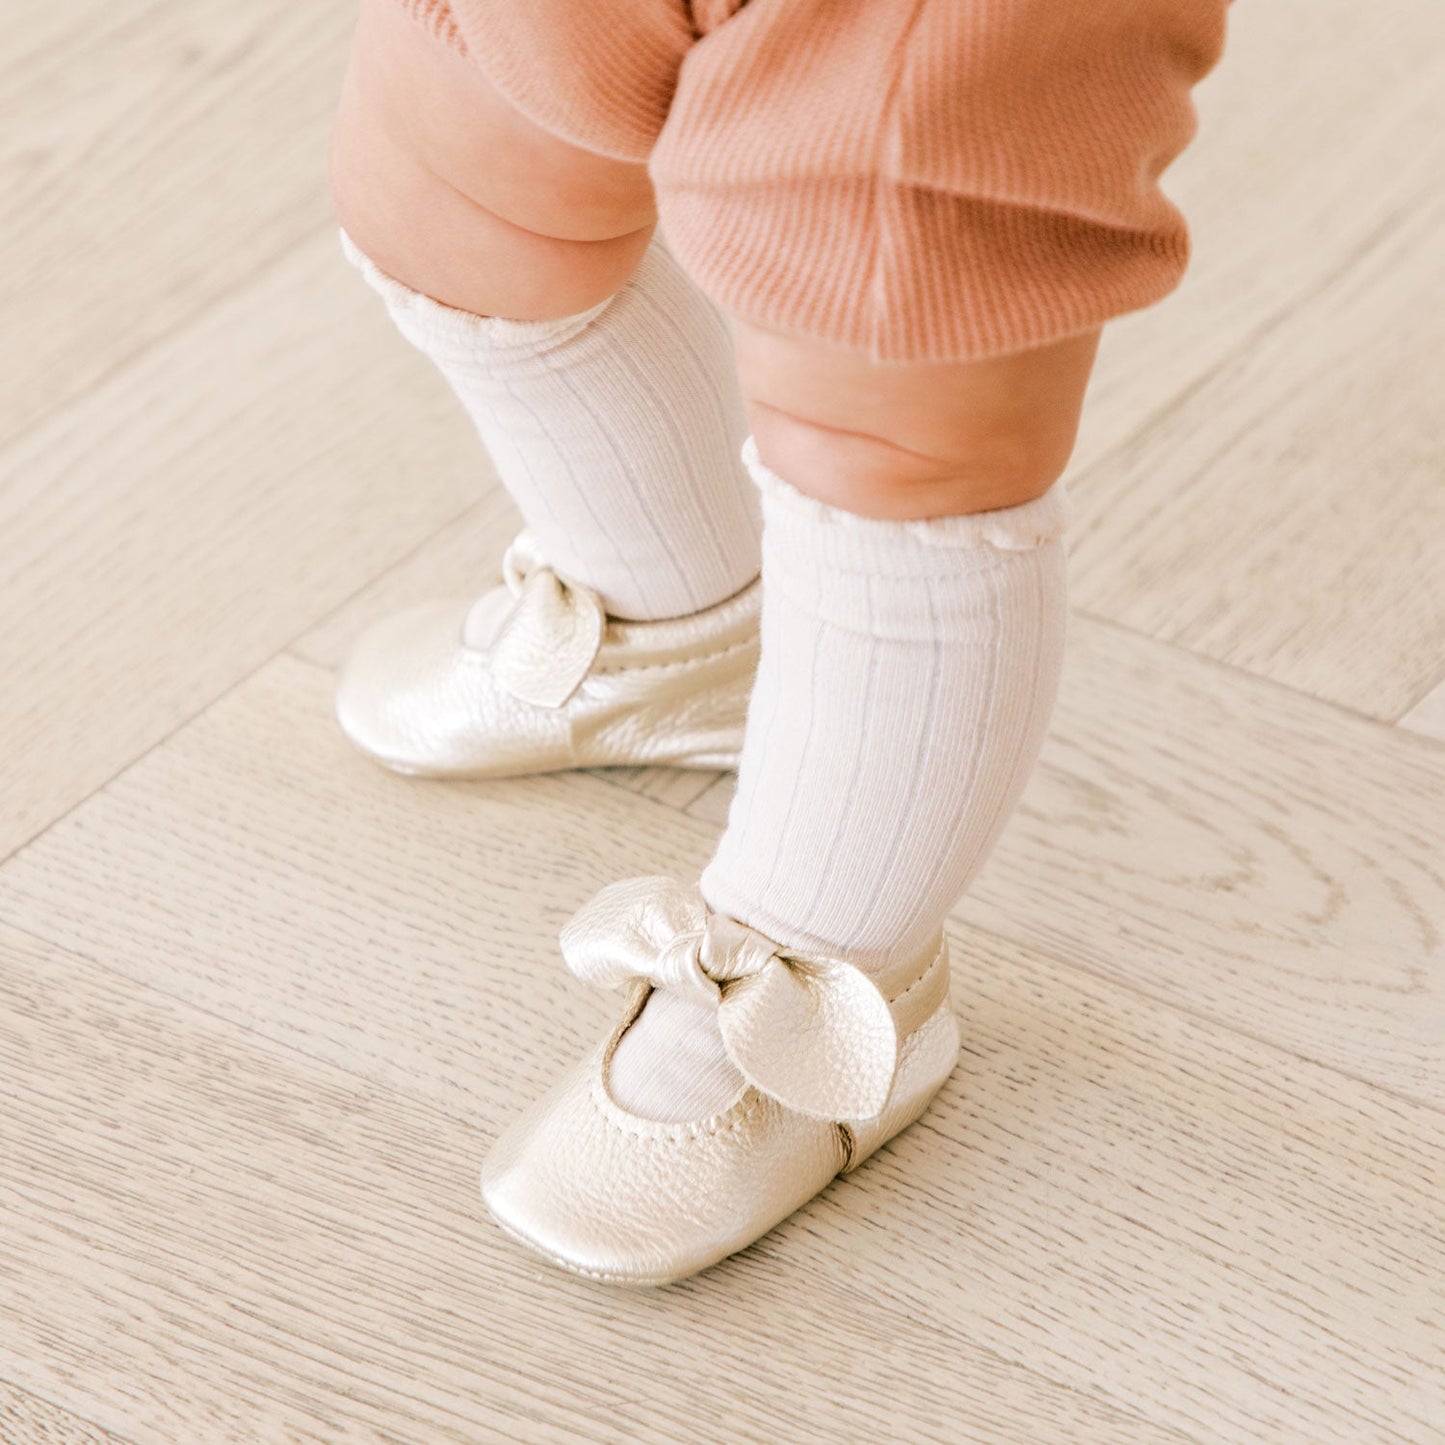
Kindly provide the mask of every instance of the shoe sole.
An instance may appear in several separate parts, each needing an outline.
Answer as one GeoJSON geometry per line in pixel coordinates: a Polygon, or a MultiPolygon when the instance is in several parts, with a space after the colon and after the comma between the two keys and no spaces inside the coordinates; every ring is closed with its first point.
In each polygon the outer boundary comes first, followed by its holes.
{"type": "Polygon", "coordinates": [[[418,765],[386,757],[365,748],[348,738],[361,753],[386,770],[402,776],[432,780],[475,781],[598,768],[664,767],[688,770],[736,772],[740,756],[736,752],[691,754],[678,758],[650,758],[631,760],[613,758],[561,763],[554,766],[532,766],[509,769],[482,768],[448,769],[418,765]]]}

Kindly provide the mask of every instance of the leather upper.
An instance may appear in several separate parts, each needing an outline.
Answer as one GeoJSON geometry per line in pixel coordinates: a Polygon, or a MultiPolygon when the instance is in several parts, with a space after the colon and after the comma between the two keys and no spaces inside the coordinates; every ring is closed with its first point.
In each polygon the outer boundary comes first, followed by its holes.
{"type": "Polygon", "coordinates": [[[759,584],[696,614],[654,622],[622,621],[605,616],[595,594],[560,577],[541,560],[525,532],[507,550],[503,582],[473,602],[426,603],[378,623],[358,641],[338,681],[337,713],[344,732],[365,752],[398,771],[437,776],[502,776],[574,767],[650,764],[725,768],[736,764],[758,650],[759,584]]]}

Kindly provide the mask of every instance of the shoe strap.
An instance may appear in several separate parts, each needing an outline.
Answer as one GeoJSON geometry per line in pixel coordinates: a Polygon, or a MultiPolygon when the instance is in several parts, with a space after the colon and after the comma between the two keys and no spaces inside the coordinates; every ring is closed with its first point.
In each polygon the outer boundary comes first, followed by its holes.
{"type": "MultiPolygon", "coordinates": [[[[849,961],[813,955],[801,958],[734,919],[709,909],[698,891],[663,876],[627,880],[604,889],[567,924],[560,936],[564,960],[579,979],[606,987],[629,985],[640,979],[716,1010],[719,1031],[729,1058],[754,1087],[795,1111],[832,1120],[873,1118],[885,1108],[897,1066],[900,1036],[894,1012],[874,981],[849,961]]],[[[946,954],[923,977],[946,981],[946,954]]]]}

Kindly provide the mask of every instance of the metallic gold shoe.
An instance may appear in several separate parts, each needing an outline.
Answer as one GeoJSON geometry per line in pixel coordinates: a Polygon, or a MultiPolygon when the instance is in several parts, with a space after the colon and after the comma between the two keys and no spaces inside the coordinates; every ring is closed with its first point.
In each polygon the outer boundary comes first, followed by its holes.
{"type": "Polygon", "coordinates": [[[650,764],[703,768],[735,768],[758,654],[759,585],[756,581],[729,599],[694,614],[655,622],[623,622],[607,616],[594,592],[561,579],[542,559],[525,531],[510,545],[503,564],[504,582],[472,603],[430,603],[392,617],[364,634],[342,672],[336,699],[340,726],[359,748],[395,771],[431,776],[494,777],[581,767],[650,764]]]}
{"type": "Polygon", "coordinates": [[[607,887],[564,928],[561,948],[571,970],[589,983],[630,986],[627,1010],[607,1040],[501,1135],[482,1168],[482,1196],[502,1228],[564,1269],[612,1284],[659,1285],[685,1278],[753,1242],[919,1117],[953,1069],[960,1040],[948,1000],[949,966],[945,942],[878,984],[843,960],[790,957],[761,935],[707,908],[698,893],[666,878],[642,878],[607,887]],[[747,1082],[735,1099],[715,1116],[685,1123],[658,1123],[623,1110],[608,1089],[611,1055],[655,987],[715,1006],[726,1051],[747,1082]]]}

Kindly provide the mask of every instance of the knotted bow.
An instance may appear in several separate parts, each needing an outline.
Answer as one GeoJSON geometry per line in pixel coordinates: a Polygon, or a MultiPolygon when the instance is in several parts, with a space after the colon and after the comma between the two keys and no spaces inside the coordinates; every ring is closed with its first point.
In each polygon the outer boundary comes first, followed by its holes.
{"type": "Polygon", "coordinates": [[[885,1107],[897,1065],[898,1035],[889,1005],[874,983],[854,965],[837,959],[786,956],[767,938],[724,915],[710,912],[697,892],[665,877],[644,877],[607,886],[568,923],[561,934],[562,955],[571,971],[584,981],[611,988],[641,979],[714,1009],[728,1057],[751,1084],[793,1110],[833,1120],[863,1120],[876,1117],[885,1107]]]}
{"type": "Polygon", "coordinates": [[[480,598],[467,617],[463,636],[466,645],[489,653],[493,676],[506,690],[521,701],[548,708],[559,708],[570,698],[588,672],[601,645],[606,619],[600,599],[590,589],[565,581],[542,559],[532,536],[524,531],[510,545],[502,563],[506,589],[497,588],[480,598]]]}

